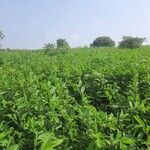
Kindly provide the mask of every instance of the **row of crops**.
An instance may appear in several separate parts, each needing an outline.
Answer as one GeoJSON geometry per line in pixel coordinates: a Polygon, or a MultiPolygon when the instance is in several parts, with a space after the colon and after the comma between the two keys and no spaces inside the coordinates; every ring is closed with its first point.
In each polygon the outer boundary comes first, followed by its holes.
{"type": "Polygon", "coordinates": [[[143,48],[131,50],[111,48],[81,49],[74,49],[52,55],[51,53],[39,51],[1,51],[0,54],[0,149],[5,150],[94,150],[143,150],[150,149],[150,47],[141,47],[143,48]]]}

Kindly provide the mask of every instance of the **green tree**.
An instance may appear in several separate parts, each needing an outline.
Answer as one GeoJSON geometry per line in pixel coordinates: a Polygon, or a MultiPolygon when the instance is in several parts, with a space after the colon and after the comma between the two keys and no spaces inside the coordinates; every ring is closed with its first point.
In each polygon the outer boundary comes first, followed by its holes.
{"type": "Polygon", "coordinates": [[[95,47],[114,47],[115,45],[115,41],[113,41],[110,37],[106,36],[101,36],[103,37],[98,37],[94,40],[92,44],[90,44],[90,46],[95,47]]]}
{"type": "Polygon", "coordinates": [[[64,48],[69,47],[69,45],[67,41],[65,40],[67,39],[57,39],[57,48],[64,48]]]}
{"type": "Polygon", "coordinates": [[[122,48],[128,48],[132,49],[135,48],[139,48],[146,39],[146,38],[133,37],[129,36],[123,36],[122,40],[123,41],[119,42],[119,46],[117,47],[122,48]]]}
{"type": "MultiPolygon", "coordinates": [[[[1,41],[4,37],[4,35],[0,29],[0,39],[1,41]]],[[[0,45],[1,47],[1,43],[0,45]]]]}
{"type": "Polygon", "coordinates": [[[44,44],[44,49],[55,49],[56,45],[55,47],[55,44],[51,43],[46,43],[48,44],[44,44]]]}

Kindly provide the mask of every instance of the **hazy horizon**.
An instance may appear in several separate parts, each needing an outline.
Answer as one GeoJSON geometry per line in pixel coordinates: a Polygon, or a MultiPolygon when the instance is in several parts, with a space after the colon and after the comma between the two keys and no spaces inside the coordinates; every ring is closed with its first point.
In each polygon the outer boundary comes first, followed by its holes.
{"type": "Polygon", "coordinates": [[[73,47],[79,46],[88,45],[98,36],[109,36],[117,42],[120,41],[123,35],[137,36],[142,37],[147,37],[148,39],[146,44],[150,44],[150,29],[149,31],[150,23],[150,0],[121,0],[123,1],[115,0],[97,0],[93,1],[89,0],[78,0],[74,1],[66,0],[42,0],[44,1],[36,0],[0,0],[1,7],[0,12],[0,28],[6,36],[1,42],[3,48],[29,49],[33,49],[42,48],[45,43],[51,42],[55,43],[58,38],[65,38],[69,43],[73,47]]]}

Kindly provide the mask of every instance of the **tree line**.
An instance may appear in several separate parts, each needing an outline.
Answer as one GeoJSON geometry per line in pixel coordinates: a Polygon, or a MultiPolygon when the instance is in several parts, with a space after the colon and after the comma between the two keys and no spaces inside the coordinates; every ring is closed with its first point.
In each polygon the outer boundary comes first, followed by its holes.
{"type": "MultiPolygon", "coordinates": [[[[123,36],[121,41],[119,42],[118,47],[121,48],[127,48],[131,49],[135,48],[139,48],[147,38],[134,37],[130,36],[123,36]]],[[[88,46],[93,47],[115,47],[116,45],[115,41],[111,38],[108,36],[100,36],[102,37],[98,37],[88,46]]],[[[64,48],[68,48],[70,47],[68,42],[64,39],[59,38],[58,40],[57,38],[56,45],[54,43],[50,43],[44,44],[44,47],[42,48],[47,49],[64,48]]],[[[4,37],[4,35],[0,29],[0,39],[1,41],[4,37]]]]}
{"type": "MultiPolygon", "coordinates": [[[[128,36],[123,36],[122,39],[123,40],[119,42],[118,47],[119,48],[127,48],[131,49],[135,48],[139,48],[142,44],[147,38],[134,37],[128,36]]],[[[115,41],[110,38],[111,37],[105,36],[100,36],[102,37],[97,37],[90,45],[90,47],[115,47],[116,45],[115,41]]],[[[59,48],[70,47],[67,41],[65,40],[67,39],[58,39],[56,43],[56,45],[52,43],[49,43],[45,44],[44,48],[47,49],[59,48]]]]}

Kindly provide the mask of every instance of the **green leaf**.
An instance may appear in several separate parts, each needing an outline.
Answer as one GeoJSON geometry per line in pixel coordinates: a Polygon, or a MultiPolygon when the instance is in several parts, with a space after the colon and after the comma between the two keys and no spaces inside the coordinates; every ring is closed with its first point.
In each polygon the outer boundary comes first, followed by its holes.
{"type": "Polygon", "coordinates": [[[19,146],[17,144],[15,145],[10,146],[7,150],[18,150],[19,148],[19,146]]]}
{"type": "Polygon", "coordinates": [[[42,143],[41,150],[53,150],[54,148],[62,143],[64,139],[53,139],[55,138],[53,134],[49,133],[45,133],[41,135],[37,138],[42,140],[42,143]]]}
{"type": "Polygon", "coordinates": [[[85,86],[82,86],[81,89],[81,93],[84,93],[85,90],[85,86]]]}
{"type": "Polygon", "coordinates": [[[146,129],[148,131],[150,131],[150,126],[147,126],[146,129]]]}
{"type": "Polygon", "coordinates": [[[118,131],[116,137],[116,139],[120,139],[121,137],[121,132],[118,131]]]}
{"type": "Polygon", "coordinates": [[[95,142],[93,140],[89,145],[87,149],[85,150],[94,150],[95,144],[95,142]]]}
{"type": "Polygon", "coordinates": [[[121,141],[126,144],[133,144],[134,142],[134,140],[130,138],[126,137],[122,137],[121,141]]]}
{"type": "Polygon", "coordinates": [[[51,95],[53,95],[55,93],[56,89],[56,87],[52,87],[50,91],[51,95]]]}
{"type": "Polygon", "coordinates": [[[149,134],[146,142],[147,145],[150,145],[150,136],[149,134]]]}
{"type": "Polygon", "coordinates": [[[106,96],[110,99],[108,100],[112,100],[112,96],[109,91],[105,91],[106,96]]]}
{"type": "Polygon", "coordinates": [[[135,118],[135,119],[141,126],[145,127],[145,124],[143,120],[142,121],[138,115],[133,117],[135,118]]]}
{"type": "Polygon", "coordinates": [[[102,148],[103,146],[103,139],[102,138],[103,136],[101,132],[100,132],[97,134],[96,134],[95,138],[96,136],[96,141],[95,141],[98,148],[102,148]]]}
{"type": "Polygon", "coordinates": [[[123,150],[128,150],[126,145],[122,143],[120,143],[120,149],[123,150]]]}
{"type": "Polygon", "coordinates": [[[131,101],[129,101],[129,105],[132,110],[133,106],[133,105],[131,101]]]}
{"type": "Polygon", "coordinates": [[[53,141],[52,142],[48,141],[47,142],[42,144],[41,150],[53,150],[54,148],[62,143],[64,139],[57,139],[53,141]]]}
{"type": "Polygon", "coordinates": [[[10,131],[0,133],[0,141],[1,141],[8,135],[12,132],[12,129],[8,130],[10,131]]]}

